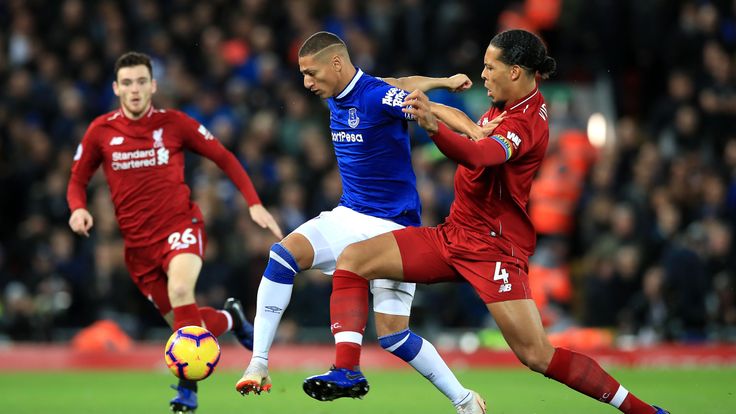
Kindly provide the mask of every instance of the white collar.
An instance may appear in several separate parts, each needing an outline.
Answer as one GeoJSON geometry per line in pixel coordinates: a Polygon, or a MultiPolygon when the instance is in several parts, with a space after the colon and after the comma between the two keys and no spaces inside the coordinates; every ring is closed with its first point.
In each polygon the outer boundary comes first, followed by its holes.
{"type": "Polygon", "coordinates": [[[347,95],[352,91],[355,86],[355,85],[360,78],[363,74],[362,70],[358,68],[356,73],[349,84],[348,84],[345,88],[335,99],[341,99],[347,95]]]}

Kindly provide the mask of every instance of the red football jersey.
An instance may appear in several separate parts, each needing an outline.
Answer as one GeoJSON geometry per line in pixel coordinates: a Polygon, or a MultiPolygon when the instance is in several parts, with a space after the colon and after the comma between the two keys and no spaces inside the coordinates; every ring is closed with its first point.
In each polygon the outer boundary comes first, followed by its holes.
{"type": "Polygon", "coordinates": [[[527,212],[527,207],[532,181],[541,164],[546,152],[549,136],[547,109],[543,97],[536,87],[530,94],[518,101],[507,103],[504,109],[493,107],[478,120],[478,125],[484,125],[505,110],[507,116],[494,131],[492,136],[477,143],[476,151],[481,152],[485,150],[497,152],[500,144],[506,154],[505,162],[488,167],[469,168],[460,164],[455,174],[455,198],[447,221],[456,225],[483,232],[510,242],[512,251],[506,253],[513,256],[526,258],[533,253],[536,243],[536,233],[527,212]]]}
{"type": "Polygon", "coordinates": [[[101,163],[110,189],[116,216],[127,247],[138,247],[148,245],[168,237],[175,227],[188,220],[203,220],[199,209],[190,199],[190,190],[184,179],[184,150],[189,149],[215,162],[230,178],[244,196],[249,205],[260,203],[252,182],[236,158],[203,126],[179,111],[152,108],[138,120],[128,119],[120,109],[98,117],[90,125],[77,149],[67,192],[67,200],[71,211],[80,208],[86,208],[86,187],[92,175],[101,163]]]}

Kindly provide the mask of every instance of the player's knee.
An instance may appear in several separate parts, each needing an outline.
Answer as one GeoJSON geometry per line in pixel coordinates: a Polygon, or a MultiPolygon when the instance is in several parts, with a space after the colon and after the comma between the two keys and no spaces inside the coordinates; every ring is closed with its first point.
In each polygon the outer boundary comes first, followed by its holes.
{"type": "Polygon", "coordinates": [[[338,257],[336,267],[345,270],[358,274],[364,277],[370,277],[369,271],[370,273],[369,263],[365,259],[364,254],[361,250],[358,244],[352,244],[347,246],[338,257]]]}
{"type": "Polygon", "coordinates": [[[392,315],[380,313],[376,313],[375,318],[376,332],[378,336],[387,336],[408,329],[409,319],[407,316],[397,315],[392,315]]]}
{"type": "Polygon", "coordinates": [[[289,250],[284,247],[281,243],[276,243],[271,246],[269,254],[269,260],[266,268],[264,272],[264,277],[275,282],[283,284],[293,284],[294,277],[301,270],[296,259],[289,250]]]}
{"type": "Polygon", "coordinates": [[[171,303],[179,303],[189,299],[193,299],[194,295],[194,287],[186,283],[178,281],[174,281],[170,280],[168,287],[168,293],[171,303]]]}

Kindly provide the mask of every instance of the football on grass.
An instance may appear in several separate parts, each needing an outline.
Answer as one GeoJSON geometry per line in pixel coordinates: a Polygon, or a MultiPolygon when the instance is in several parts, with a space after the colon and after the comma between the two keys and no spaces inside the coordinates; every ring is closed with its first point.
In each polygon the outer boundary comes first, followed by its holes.
{"type": "Polygon", "coordinates": [[[168,367],[174,375],[182,379],[197,381],[202,380],[211,375],[219,361],[221,352],[218,341],[214,335],[204,328],[197,326],[187,326],[179,329],[170,336],[165,348],[165,361],[168,367]]]}

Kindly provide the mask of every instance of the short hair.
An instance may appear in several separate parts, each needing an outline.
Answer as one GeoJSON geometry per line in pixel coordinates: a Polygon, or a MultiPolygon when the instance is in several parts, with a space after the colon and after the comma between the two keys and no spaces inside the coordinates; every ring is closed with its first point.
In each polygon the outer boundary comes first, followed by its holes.
{"type": "Polygon", "coordinates": [[[153,78],[152,71],[152,64],[150,56],[143,53],[131,51],[132,52],[127,52],[122,55],[116,60],[114,68],[115,78],[117,80],[118,71],[122,68],[143,65],[147,67],[149,71],[149,73],[153,78]]]}
{"type": "Polygon", "coordinates": [[[556,61],[547,54],[547,49],[542,40],[536,35],[530,32],[517,29],[502,32],[493,37],[489,44],[501,50],[499,60],[508,65],[518,65],[531,72],[539,72],[542,78],[548,78],[550,74],[554,73],[556,69],[556,61]]]}
{"type": "Polygon", "coordinates": [[[329,47],[338,45],[348,49],[342,39],[336,35],[332,33],[324,31],[320,31],[312,35],[304,42],[299,51],[298,56],[300,57],[313,55],[329,47]]]}

